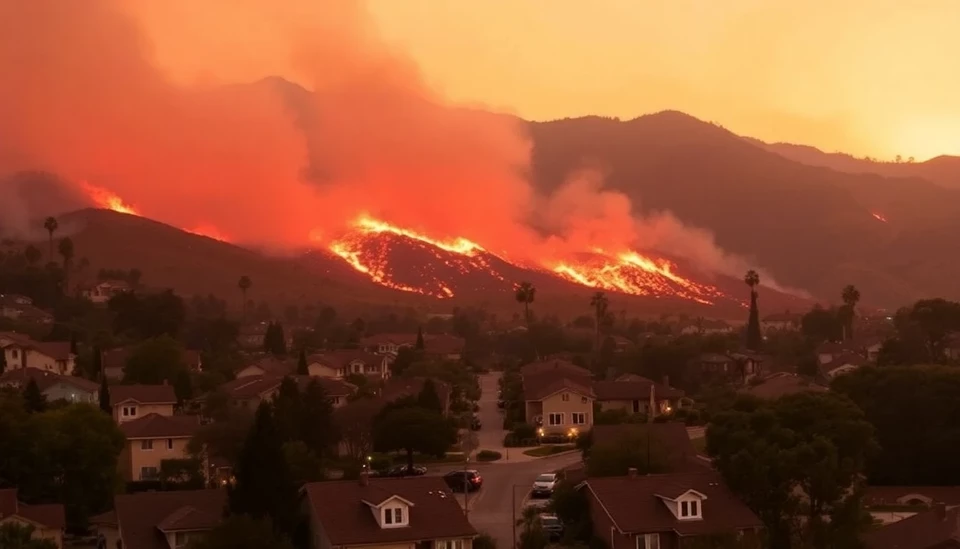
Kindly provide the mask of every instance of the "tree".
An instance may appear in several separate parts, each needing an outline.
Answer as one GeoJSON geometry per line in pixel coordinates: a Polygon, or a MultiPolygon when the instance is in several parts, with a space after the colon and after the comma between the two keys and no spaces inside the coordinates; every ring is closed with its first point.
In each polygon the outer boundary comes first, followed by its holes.
{"type": "Polygon", "coordinates": [[[23,393],[24,402],[27,410],[32,413],[38,413],[46,410],[47,404],[46,398],[40,390],[34,378],[31,378],[27,384],[23,393]]]}
{"type": "Polygon", "coordinates": [[[757,289],[760,283],[760,278],[757,272],[753,270],[749,270],[745,275],[744,282],[750,287],[750,309],[746,331],[746,344],[747,348],[755,351],[760,349],[763,340],[761,331],[759,315],[757,303],[758,294],[757,289]]]}
{"type": "Polygon", "coordinates": [[[586,461],[588,474],[591,477],[623,476],[627,474],[630,468],[636,468],[639,474],[661,473],[667,471],[667,464],[662,448],[653,444],[648,434],[635,432],[614,442],[589,446],[589,457],[586,461]]]}
{"type": "Polygon", "coordinates": [[[415,350],[420,351],[424,351],[425,345],[422,328],[418,328],[417,339],[416,338],[415,350]]]}
{"type": "Polygon", "coordinates": [[[58,549],[57,544],[52,540],[48,539],[34,538],[35,527],[30,524],[24,524],[14,521],[0,525],[0,546],[4,549],[58,549]]]}
{"type": "Polygon", "coordinates": [[[1,351],[0,352],[0,374],[3,374],[5,372],[7,364],[6,363],[6,353],[1,351]]]}
{"type": "Polygon", "coordinates": [[[375,399],[360,399],[348,403],[334,412],[335,418],[347,456],[353,459],[355,463],[363,463],[373,449],[373,428],[381,406],[375,399]]]}
{"type": "Polygon", "coordinates": [[[528,331],[531,322],[530,305],[535,301],[536,289],[532,283],[528,282],[522,282],[516,287],[515,294],[516,302],[523,304],[524,310],[524,318],[528,328],[528,331]]]}
{"type": "Polygon", "coordinates": [[[601,327],[607,316],[609,302],[604,292],[598,291],[591,297],[590,306],[594,309],[595,323],[595,342],[594,346],[595,360],[599,362],[601,327]]]}
{"type": "Polygon", "coordinates": [[[842,310],[842,315],[844,327],[844,340],[848,340],[853,338],[853,323],[855,316],[855,308],[861,297],[859,290],[853,285],[847,285],[842,291],[841,297],[844,303],[842,310]]]}
{"type": "Polygon", "coordinates": [[[30,266],[35,266],[39,262],[42,257],[41,251],[36,247],[31,244],[26,247],[24,252],[24,256],[30,266]]]}
{"type": "Polygon", "coordinates": [[[147,340],[138,345],[129,355],[123,370],[125,381],[131,383],[153,384],[172,383],[178,379],[183,371],[189,374],[185,361],[183,349],[180,343],[168,336],[162,336],[147,340]]]}
{"type": "Polygon", "coordinates": [[[242,294],[242,318],[245,322],[247,314],[247,294],[248,290],[252,287],[252,281],[249,276],[244,275],[240,277],[238,282],[238,286],[242,294]]]}
{"type": "Polygon", "coordinates": [[[216,416],[217,420],[202,426],[188,444],[188,453],[199,458],[205,455],[220,458],[230,463],[237,463],[253,424],[254,416],[249,410],[235,408],[231,407],[223,413],[216,416]]]}
{"type": "Polygon", "coordinates": [[[166,335],[177,338],[186,319],[186,310],[182,298],[169,290],[143,297],[131,292],[123,292],[112,297],[108,303],[108,308],[115,314],[113,325],[115,333],[128,335],[135,339],[144,339],[166,335]]]}
{"type": "Polygon", "coordinates": [[[445,455],[450,446],[456,442],[456,429],[440,414],[415,406],[404,407],[386,408],[374,424],[374,449],[380,451],[405,451],[407,455],[407,465],[413,468],[413,456],[415,452],[441,457],[445,455]]]}
{"type": "Polygon", "coordinates": [[[303,415],[303,407],[302,398],[297,381],[293,378],[288,376],[283,378],[275,396],[272,401],[273,417],[281,442],[286,442],[300,439],[301,419],[303,415]]]}
{"type": "Polygon", "coordinates": [[[193,389],[191,376],[189,371],[185,368],[177,371],[173,380],[173,385],[178,404],[181,406],[187,401],[193,398],[193,389]]]}
{"type": "Polygon", "coordinates": [[[99,408],[105,413],[112,416],[113,412],[110,400],[110,394],[106,376],[102,374],[100,379],[99,400],[99,408]]]}
{"type": "Polygon", "coordinates": [[[48,261],[53,262],[54,253],[53,250],[53,236],[55,232],[58,228],[58,224],[57,219],[51,216],[46,218],[44,222],[44,227],[47,231],[49,236],[49,248],[48,261]]]}
{"type": "Polygon", "coordinates": [[[801,331],[812,343],[817,344],[826,341],[838,341],[842,339],[844,330],[843,323],[840,312],[834,309],[824,309],[821,305],[817,304],[801,318],[801,331]]]}
{"type": "Polygon", "coordinates": [[[408,347],[401,347],[398,351],[395,359],[391,366],[391,371],[394,376],[401,376],[420,358],[420,354],[416,351],[408,347]]]}
{"type": "Polygon", "coordinates": [[[273,417],[272,405],[264,401],[258,408],[253,425],[246,439],[235,468],[236,484],[228,489],[229,509],[233,514],[247,514],[256,519],[270,518],[276,533],[292,537],[298,521],[297,487],[294,483],[282,450],[282,441],[273,417]]]}
{"type": "Polygon", "coordinates": [[[436,386],[432,379],[426,379],[423,384],[422,388],[417,397],[417,404],[422,408],[441,414],[443,413],[443,406],[436,388],[436,386]]]}
{"type": "Polygon", "coordinates": [[[327,393],[317,379],[311,379],[304,391],[302,397],[302,413],[300,417],[300,438],[306,446],[318,459],[322,460],[338,442],[340,437],[336,425],[333,420],[333,405],[327,393]]]}
{"type": "Polygon", "coordinates": [[[72,239],[68,237],[65,237],[59,241],[58,250],[63,259],[64,293],[69,295],[69,278],[71,267],[71,263],[74,256],[74,245],[72,239]]]}
{"type": "Polygon", "coordinates": [[[248,515],[237,515],[229,517],[205,535],[188,544],[187,549],[294,549],[288,539],[276,535],[275,530],[269,519],[259,518],[254,518],[248,515]]]}
{"type": "Polygon", "coordinates": [[[299,354],[297,369],[297,375],[309,375],[308,365],[305,351],[302,347],[299,354]]]}

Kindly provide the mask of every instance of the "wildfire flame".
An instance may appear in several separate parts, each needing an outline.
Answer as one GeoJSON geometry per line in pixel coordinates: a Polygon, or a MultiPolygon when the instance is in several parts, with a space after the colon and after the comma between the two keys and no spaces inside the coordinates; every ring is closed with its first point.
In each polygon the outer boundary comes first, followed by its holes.
{"type": "Polygon", "coordinates": [[[195,235],[207,237],[222,242],[232,242],[229,238],[220,233],[219,230],[212,226],[208,225],[202,225],[192,229],[184,229],[185,231],[195,235]]]}
{"type": "Polygon", "coordinates": [[[882,222],[887,223],[888,221],[885,216],[879,213],[873,212],[871,212],[871,215],[876,219],[882,222]]]}
{"type": "Polygon", "coordinates": [[[81,185],[84,191],[99,208],[107,209],[126,214],[139,216],[140,214],[135,207],[124,202],[119,196],[104,188],[93,185],[82,181],[81,185]]]}

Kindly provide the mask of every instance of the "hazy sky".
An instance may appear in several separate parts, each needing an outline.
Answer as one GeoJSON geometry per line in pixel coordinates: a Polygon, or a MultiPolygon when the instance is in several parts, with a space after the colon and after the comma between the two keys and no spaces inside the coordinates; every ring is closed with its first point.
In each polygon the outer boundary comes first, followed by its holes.
{"type": "MultiPolygon", "coordinates": [[[[412,55],[430,84],[453,100],[484,105],[538,120],[593,114],[628,118],[665,109],[677,109],[721,124],[735,132],[768,140],[807,143],[821,148],[892,159],[896,153],[921,159],[943,153],[960,154],[960,53],[960,0],[809,0],[803,3],[780,0],[370,0],[367,6],[385,39],[412,55]]],[[[180,39],[191,30],[179,17],[171,25],[185,58],[203,57],[180,39]]],[[[235,39],[268,41],[251,21],[235,39]]],[[[158,48],[162,54],[172,48],[159,32],[158,48]]],[[[210,27],[196,27],[196,33],[207,33],[210,27]]]]}

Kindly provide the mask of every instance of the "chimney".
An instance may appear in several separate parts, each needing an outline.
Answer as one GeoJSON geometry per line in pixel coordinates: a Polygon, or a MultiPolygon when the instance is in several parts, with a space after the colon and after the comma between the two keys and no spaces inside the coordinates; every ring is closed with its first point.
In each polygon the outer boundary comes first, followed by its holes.
{"type": "Polygon", "coordinates": [[[629,469],[628,467],[628,477],[631,478],[636,478],[638,475],[638,469],[634,467],[630,467],[629,469]]]}
{"type": "Polygon", "coordinates": [[[946,516],[946,507],[945,503],[938,502],[933,505],[933,512],[937,520],[941,521],[945,521],[947,517],[946,516]]]}
{"type": "Polygon", "coordinates": [[[359,484],[364,487],[368,486],[369,482],[369,472],[365,469],[360,472],[359,479],[359,484]]]}
{"type": "Polygon", "coordinates": [[[662,383],[665,387],[669,388],[670,386],[669,381],[669,377],[668,375],[664,375],[662,379],[662,383]]]}

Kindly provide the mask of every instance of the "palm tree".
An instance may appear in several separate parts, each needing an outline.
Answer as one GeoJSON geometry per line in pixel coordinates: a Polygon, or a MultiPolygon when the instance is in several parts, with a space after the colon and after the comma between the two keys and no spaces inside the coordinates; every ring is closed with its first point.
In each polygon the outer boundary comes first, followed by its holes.
{"type": "Polygon", "coordinates": [[[58,223],[56,218],[52,217],[47,217],[44,223],[44,228],[48,231],[49,237],[49,250],[48,261],[53,261],[53,236],[55,232],[58,228],[58,223]]]}
{"type": "Polygon", "coordinates": [[[71,266],[71,262],[74,256],[74,245],[72,241],[68,236],[59,241],[58,251],[63,258],[64,284],[64,293],[69,294],[69,278],[71,266]]]}
{"type": "Polygon", "coordinates": [[[531,318],[530,315],[530,304],[534,302],[535,299],[536,289],[531,282],[521,282],[516,288],[516,293],[515,295],[517,302],[524,304],[524,316],[528,330],[529,328],[531,318]]]}
{"type": "Polygon", "coordinates": [[[244,275],[239,278],[238,286],[242,293],[243,301],[242,306],[242,310],[243,320],[246,320],[247,298],[247,292],[252,286],[252,281],[248,276],[244,275]]]}
{"type": "Polygon", "coordinates": [[[744,282],[751,288],[751,293],[754,293],[756,286],[758,286],[760,282],[760,278],[757,272],[753,270],[748,270],[744,278],[744,282]]]}
{"type": "Polygon", "coordinates": [[[760,325],[757,301],[758,293],[756,288],[760,283],[760,278],[757,272],[751,269],[745,274],[744,281],[750,288],[750,305],[746,336],[746,345],[749,350],[758,351],[762,343],[762,335],[760,325]]]}
{"type": "Polygon", "coordinates": [[[606,319],[609,302],[604,292],[598,290],[592,297],[590,303],[595,313],[595,329],[596,335],[595,348],[595,352],[598,363],[599,361],[600,344],[601,330],[601,324],[606,319]]]}
{"type": "Polygon", "coordinates": [[[853,337],[853,322],[855,315],[855,308],[861,297],[859,290],[853,285],[847,285],[842,291],[841,297],[844,303],[844,340],[853,337]]]}

